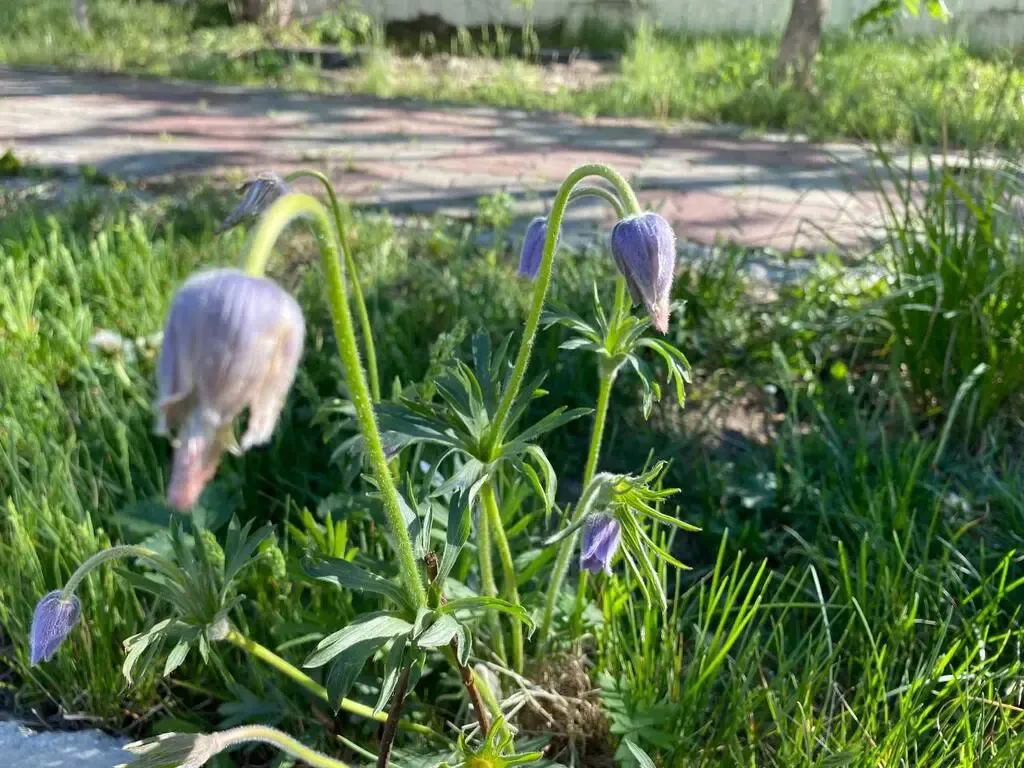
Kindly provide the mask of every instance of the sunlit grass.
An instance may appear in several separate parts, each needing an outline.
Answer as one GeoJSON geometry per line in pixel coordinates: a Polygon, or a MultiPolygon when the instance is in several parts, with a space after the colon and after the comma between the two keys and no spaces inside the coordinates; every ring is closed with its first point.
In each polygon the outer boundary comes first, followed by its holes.
{"type": "Polygon", "coordinates": [[[817,90],[813,96],[771,82],[769,74],[777,43],[772,39],[728,36],[695,37],[664,33],[643,25],[629,40],[621,61],[606,72],[562,73],[507,55],[514,34],[484,42],[462,35],[449,47],[435,40],[428,58],[402,56],[383,47],[380,33],[348,16],[340,21],[346,48],[360,43],[367,52],[355,67],[327,77],[307,64],[292,63],[274,53],[254,53],[275,44],[323,44],[326,28],[331,30],[330,46],[339,34],[330,24],[265,31],[251,25],[194,27],[194,12],[167,3],[92,1],[93,32],[87,35],[75,30],[62,0],[18,1],[0,10],[0,63],[149,74],[237,83],[268,83],[293,88],[538,109],[567,111],[585,115],[613,115],[722,122],[807,134],[815,138],[846,137],[926,143],[930,145],[1024,147],[1024,71],[1009,54],[977,57],[958,43],[848,37],[826,38],[817,65],[817,90]]]}

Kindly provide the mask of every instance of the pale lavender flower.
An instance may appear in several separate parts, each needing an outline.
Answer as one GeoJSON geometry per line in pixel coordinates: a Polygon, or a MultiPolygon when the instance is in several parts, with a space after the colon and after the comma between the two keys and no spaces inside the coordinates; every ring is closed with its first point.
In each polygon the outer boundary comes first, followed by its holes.
{"type": "Polygon", "coordinates": [[[302,313],[296,301],[276,283],[229,268],[200,273],[186,282],[174,298],[165,327],[158,369],[157,433],[175,435],[174,456],[168,492],[169,504],[182,510],[192,506],[215,473],[224,450],[239,453],[270,440],[288,392],[294,380],[303,345],[305,328],[302,313]],[[239,446],[234,442],[233,421],[248,408],[248,426],[239,446]]]}
{"type": "Polygon", "coordinates": [[[583,531],[581,549],[580,567],[596,574],[602,571],[611,574],[610,564],[619,547],[621,536],[621,528],[619,523],[615,518],[605,515],[599,515],[586,524],[583,531]]]}
{"type": "Polygon", "coordinates": [[[544,249],[547,233],[547,219],[543,217],[535,217],[528,226],[522,243],[518,273],[519,277],[526,277],[532,280],[536,279],[543,259],[544,249]]]}
{"type": "Polygon", "coordinates": [[[260,172],[255,179],[248,180],[238,187],[238,192],[242,195],[242,199],[238,205],[215,231],[216,235],[225,232],[233,228],[245,220],[256,218],[268,209],[278,199],[289,192],[288,186],[282,178],[273,172],[260,172]]]}
{"type": "Polygon", "coordinates": [[[125,745],[124,750],[136,756],[132,763],[119,765],[114,768],[201,768],[219,752],[221,747],[216,734],[190,733],[180,733],[170,732],[125,745]]]}
{"type": "Polygon", "coordinates": [[[58,590],[48,594],[38,602],[34,612],[30,635],[30,665],[35,666],[42,661],[49,661],[62,643],[75,627],[81,615],[81,607],[79,599],[73,595],[66,599],[62,598],[62,592],[58,590]]]}
{"type": "Polygon", "coordinates": [[[621,220],[613,228],[611,238],[611,248],[616,265],[625,278],[632,299],[635,304],[643,304],[655,329],[663,334],[667,332],[670,309],[669,305],[676,258],[675,238],[672,228],[664,218],[652,211],[621,220]]]}

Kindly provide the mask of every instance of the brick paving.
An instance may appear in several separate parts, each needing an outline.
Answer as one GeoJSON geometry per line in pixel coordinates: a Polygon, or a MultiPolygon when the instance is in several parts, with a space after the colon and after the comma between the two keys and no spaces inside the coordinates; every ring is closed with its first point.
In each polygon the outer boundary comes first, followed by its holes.
{"type": "MultiPolygon", "coordinates": [[[[20,159],[56,168],[72,168],[86,164],[123,179],[145,181],[173,174],[218,174],[234,169],[316,167],[328,173],[351,203],[407,212],[471,215],[480,196],[504,190],[515,197],[517,214],[533,215],[545,209],[567,172],[585,162],[607,162],[634,182],[643,201],[670,219],[682,237],[707,245],[724,239],[752,247],[819,250],[830,244],[849,250],[861,245],[879,218],[872,159],[866,151],[852,144],[815,144],[775,137],[747,136],[735,129],[615,119],[584,120],[567,116],[498,109],[382,100],[359,96],[308,94],[111,76],[0,70],[0,151],[11,147],[20,159]]],[[[582,202],[572,213],[573,227],[607,221],[609,214],[601,204],[582,202]]]]}

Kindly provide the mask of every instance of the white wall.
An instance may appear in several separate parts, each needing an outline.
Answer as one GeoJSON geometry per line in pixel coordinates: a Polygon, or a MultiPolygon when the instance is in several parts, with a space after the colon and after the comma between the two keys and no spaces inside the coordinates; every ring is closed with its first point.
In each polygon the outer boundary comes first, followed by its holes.
{"type": "MultiPolygon", "coordinates": [[[[421,15],[435,15],[456,26],[474,26],[488,24],[522,25],[530,17],[536,25],[550,24],[564,19],[574,26],[587,17],[605,19],[611,24],[633,23],[643,15],[655,20],[666,28],[693,31],[741,32],[762,34],[781,31],[788,14],[791,0],[535,0],[531,10],[526,10],[522,0],[355,0],[370,14],[384,21],[413,19],[421,15]]],[[[909,34],[947,34],[986,47],[1024,46],[1024,0],[946,0],[954,19],[947,26],[925,18],[908,20],[903,26],[909,34]]],[[[876,0],[832,0],[828,24],[842,28],[873,4],[876,0]]],[[[331,5],[330,0],[297,0],[296,5],[331,5]]]]}

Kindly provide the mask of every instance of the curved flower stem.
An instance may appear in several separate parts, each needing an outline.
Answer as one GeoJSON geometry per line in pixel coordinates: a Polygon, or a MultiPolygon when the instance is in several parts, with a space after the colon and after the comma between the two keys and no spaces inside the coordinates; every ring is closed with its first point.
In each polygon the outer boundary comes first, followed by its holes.
{"type": "Polygon", "coordinates": [[[282,231],[297,217],[310,217],[316,233],[338,347],[350,395],[391,531],[403,585],[416,607],[426,606],[426,594],[402,511],[401,500],[385,456],[355,338],[343,273],[329,219],[323,205],[309,195],[293,193],[278,199],[262,218],[252,242],[246,262],[246,271],[255,275],[261,275],[271,254],[273,246],[282,231]]]}
{"type": "Polygon", "coordinates": [[[620,219],[626,216],[625,209],[622,202],[615,193],[603,187],[594,185],[582,185],[576,187],[572,192],[568,198],[567,205],[581,198],[588,197],[593,197],[601,199],[611,205],[620,219]]]}
{"type": "Polygon", "coordinates": [[[366,360],[366,365],[372,399],[375,403],[380,401],[380,389],[374,339],[371,325],[355,262],[349,247],[340,205],[332,185],[325,174],[311,169],[301,169],[285,176],[285,182],[291,182],[298,178],[307,177],[319,181],[323,186],[328,196],[335,223],[337,237],[345,263],[345,268],[349,275],[353,299],[361,327],[366,360]]]}
{"type": "Polygon", "coordinates": [[[65,601],[71,598],[79,585],[89,572],[99,565],[111,560],[131,557],[148,559],[159,564],[164,564],[165,562],[158,553],[145,547],[132,545],[117,545],[96,553],[83,562],[71,576],[63,588],[60,598],[65,601]]]}
{"type": "MultiPolygon", "coordinates": [[[[230,629],[224,640],[273,667],[325,703],[331,705],[326,689],[296,667],[269,649],[245,637],[235,629],[230,629]]],[[[343,697],[340,703],[340,709],[356,716],[386,724],[388,712],[375,713],[373,708],[343,697]]],[[[411,722],[401,721],[397,724],[399,729],[427,736],[432,739],[444,743],[448,742],[443,736],[427,726],[411,722]]]]}
{"type": "MultiPolygon", "coordinates": [[[[600,455],[611,392],[618,370],[617,365],[599,365],[599,388],[590,443],[584,470],[583,485],[585,490],[595,476],[600,455]]],[[[549,586],[539,636],[542,641],[546,639],[559,593],[568,570],[569,563],[579,535],[574,533],[563,540],[560,544],[549,586]]],[[[609,335],[605,342],[606,349],[611,352],[617,344],[619,323],[629,309],[624,278],[620,275],[616,280],[612,317],[609,327],[609,335]]],[[[586,571],[581,571],[571,623],[574,628],[582,614],[583,600],[589,575],[586,571]]],[[[584,510],[582,503],[570,523],[577,521],[584,510]]]]}
{"type": "Polygon", "coordinates": [[[599,176],[607,180],[617,191],[627,211],[637,213],[641,210],[635,194],[624,177],[606,165],[600,164],[582,165],[569,175],[558,190],[548,218],[548,226],[543,256],[539,270],[532,306],[526,322],[523,336],[512,373],[505,388],[494,419],[491,434],[490,452],[493,459],[500,448],[506,426],[505,422],[523,381],[532,351],[553,269],[554,256],[564,214],[571,192],[587,176],[599,176]]]}
{"type": "MultiPolygon", "coordinates": [[[[498,597],[498,591],[494,578],[491,548],[491,520],[485,509],[481,509],[477,529],[477,542],[478,554],[481,576],[481,588],[484,595],[490,597],[498,597]]],[[[503,662],[507,661],[507,656],[499,618],[495,611],[487,611],[487,617],[489,628],[493,637],[494,651],[503,662]]]]}
{"type": "Polygon", "coordinates": [[[583,487],[589,484],[595,475],[599,459],[611,392],[616,376],[616,370],[602,371],[599,380],[599,387],[590,443],[583,476],[583,487]]]}
{"type": "Polygon", "coordinates": [[[257,742],[271,745],[309,765],[313,768],[349,768],[348,764],[323,754],[305,745],[288,735],[276,729],[260,725],[249,725],[205,735],[201,738],[209,738],[214,743],[213,755],[246,743],[257,742]]]}
{"type": "MultiPolygon", "coordinates": [[[[503,598],[516,606],[520,605],[515,568],[509,544],[502,521],[493,479],[491,477],[481,488],[481,500],[483,507],[483,513],[489,520],[502,565],[503,575],[503,598]]],[[[514,671],[522,673],[524,665],[523,631],[521,621],[511,617],[512,629],[512,663],[514,671]]]]}

